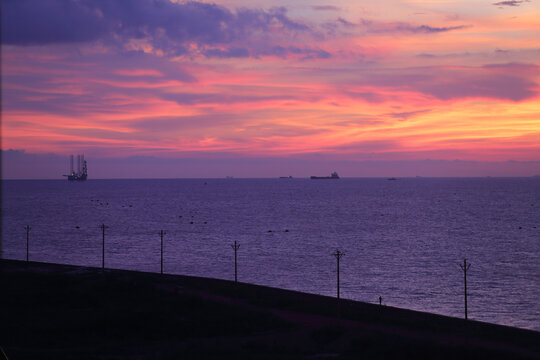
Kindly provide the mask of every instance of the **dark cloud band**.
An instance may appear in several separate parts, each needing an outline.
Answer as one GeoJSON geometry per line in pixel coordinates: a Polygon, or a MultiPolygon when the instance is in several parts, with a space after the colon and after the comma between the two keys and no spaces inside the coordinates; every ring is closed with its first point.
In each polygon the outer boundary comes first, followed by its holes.
{"type": "Polygon", "coordinates": [[[502,7],[504,6],[517,7],[521,5],[521,4],[525,2],[529,2],[529,0],[509,0],[507,1],[502,1],[494,3],[493,4],[493,5],[502,7]]]}
{"type": "Polygon", "coordinates": [[[42,45],[58,43],[82,43],[100,41],[109,45],[123,46],[131,40],[141,40],[149,42],[153,47],[173,56],[186,54],[190,45],[195,44],[202,49],[202,53],[214,57],[244,57],[257,52],[235,45],[236,42],[247,43],[251,39],[254,44],[268,41],[263,35],[269,33],[277,33],[283,36],[292,33],[310,33],[310,27],[290,18],[285,8],[280,7],[267,10],[242,8],[234,12],[222,6],[200,2],[173,3],[167,0],[141,0],[123,1],[89,0],[78,1],[70,0],[48,0],[40,1],[18,0],[3,0],[2,5],[3,16],[2,27],[2,43],[9,45],[42,45]],[[220,50],[212,49],[219,45],[231,45],[228,50],[220,50]]]}

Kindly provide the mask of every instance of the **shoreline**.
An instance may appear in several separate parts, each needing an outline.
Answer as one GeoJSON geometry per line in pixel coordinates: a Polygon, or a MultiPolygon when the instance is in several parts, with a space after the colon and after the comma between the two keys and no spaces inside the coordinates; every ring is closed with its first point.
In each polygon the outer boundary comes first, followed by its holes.
{"type": "Polygon", "coordinates": [[[112,269],[1,259],[0,264],[0,283],[2,290],[0,314],[7,325],[0,328],[0,346],[9,358],[20,359],[41,357],[70,358],[165,358],[179,356],[186,358],[211,358],[232,356],[238,358],[356,358],[360,356],[376,359],[399,357],[476,358],[486,356],[493,359],[519,358],[540,360],[540,332],[416,311],[294,291],[219,279],[112,269]]]}

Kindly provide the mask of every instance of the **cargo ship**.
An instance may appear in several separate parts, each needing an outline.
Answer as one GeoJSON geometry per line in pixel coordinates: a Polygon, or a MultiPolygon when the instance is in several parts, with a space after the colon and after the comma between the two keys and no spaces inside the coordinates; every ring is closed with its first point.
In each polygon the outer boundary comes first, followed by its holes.
{"type": "Polygon", "coordinates": [[[77,172],[75,172],[74,167],[74,156],[70,154],[70,174],[66,175],[62,175],[68,178],[68,181],[83,181],[87,180],[87,162],[84,158],[84,155],[77,155],[77,172]]]}
{"type": "Polygon", "coordinates": [[[330,175],[332,176],[321,177],[317,176],[312,176],[309,178],[314,179],[340,179],[340,178],[337,173],[338,172],[334,172],[330,175]]]}

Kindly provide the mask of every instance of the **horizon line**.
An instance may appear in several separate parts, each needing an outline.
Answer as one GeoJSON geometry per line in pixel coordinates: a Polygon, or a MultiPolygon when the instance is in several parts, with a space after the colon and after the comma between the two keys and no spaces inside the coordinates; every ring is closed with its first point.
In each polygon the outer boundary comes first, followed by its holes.
{"type": "MultiPolygon", "coordinates": [[[[311,180],[309,176],[305,177],[288,177],[284,178],[276,177],[229,177],[226,176],[222,177],[172,177],[168,178],[158,177],[154,178],[148,177],[137,177],[125,178],[121,177],[115,178],[89,178],[84,181],[99,180],[251,180],[255,179],[262,180],[270,180],[274,179],[279,180],[296,180],[300,179],[311,180]]],[[[489,175],[481,176],[468,176],[464,175],[460,176],[390,176],[356,176],[346,177],[340,176],[340,178],[335,180],[356,179],[383,179],[387,180],[412,179],[479,179],[492,178],[496,179],[519,178],[540,178],[540,174],[535,175],[523,176],[493,176],[489,175]]],[[[66,178],[0,178],[0,180],[11,181],[24,181],[28,180],[35,181],[66,181],[66,178]]]]}

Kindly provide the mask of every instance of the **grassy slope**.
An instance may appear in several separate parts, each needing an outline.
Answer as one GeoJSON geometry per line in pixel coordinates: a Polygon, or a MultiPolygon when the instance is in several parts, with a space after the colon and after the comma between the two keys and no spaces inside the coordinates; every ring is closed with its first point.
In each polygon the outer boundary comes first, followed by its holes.
{"type": "Polygon", "coordinates": [[[484,359],[540,359],[540,333],[512,328],[400,309],[350,301],[341,301],[338,308],[336,299],[315,295],[220,280],[115,270],[106,270],[103,274],[99,269],[60,265],[0,260],[0,345],[10,359],[172,359],[237,358],[256,359],[347,358],[386,359],[391,358],[484,359]]]}

